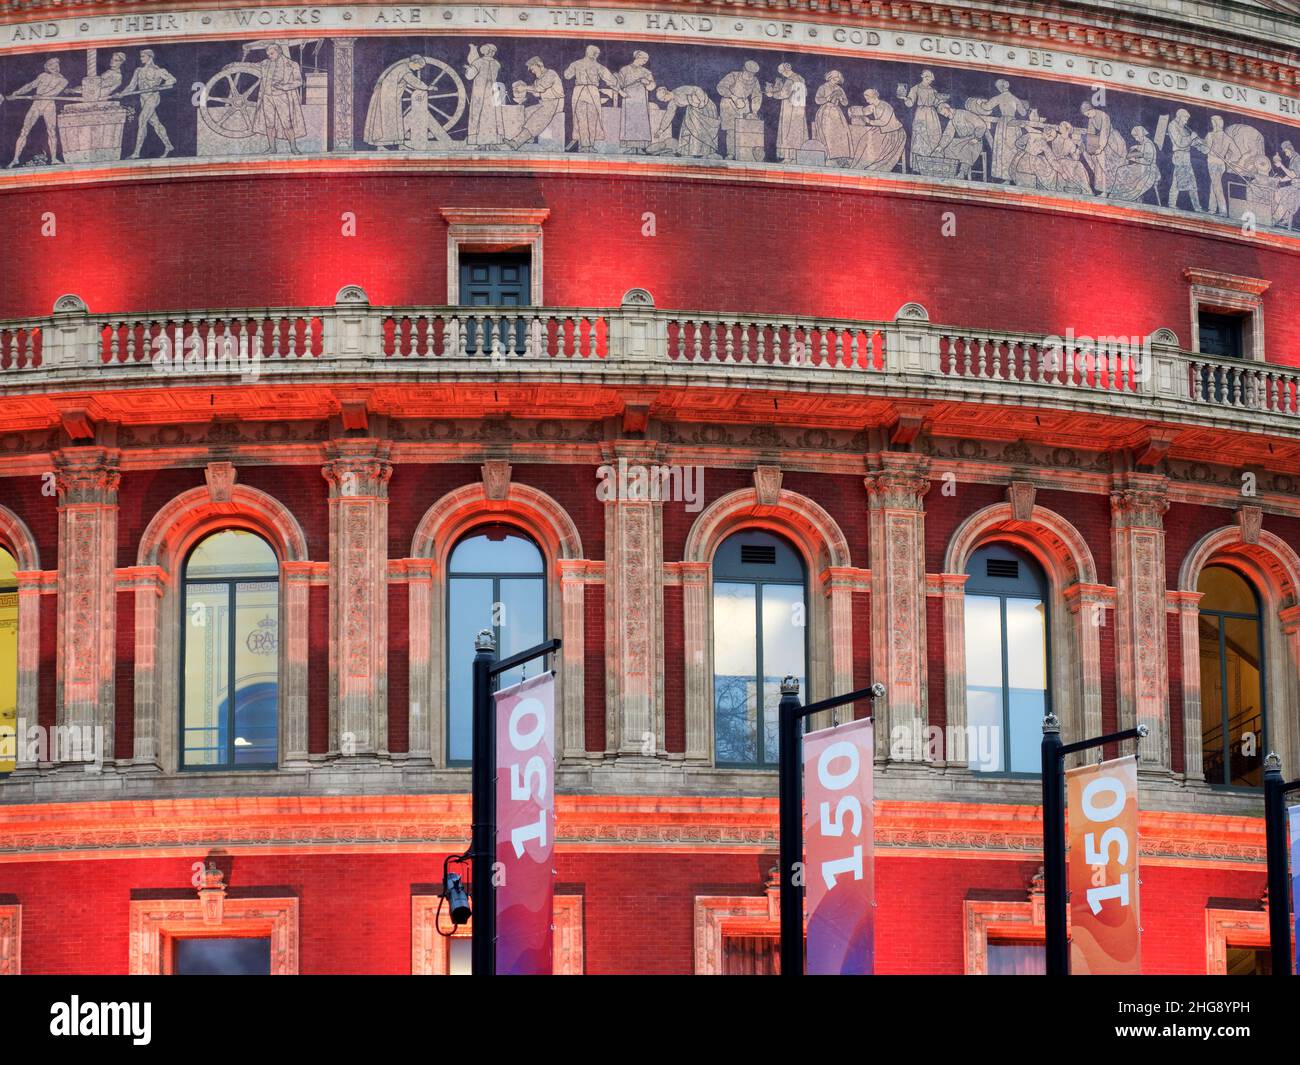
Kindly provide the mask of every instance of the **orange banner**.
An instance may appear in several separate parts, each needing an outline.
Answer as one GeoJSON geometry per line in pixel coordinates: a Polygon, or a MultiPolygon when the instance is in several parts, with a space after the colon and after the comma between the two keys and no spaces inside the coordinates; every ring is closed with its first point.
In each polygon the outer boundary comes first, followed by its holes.
{"type": "Polygon", "coordinates": [[[1071,925],[1070,972],[1074,975],[1138,974],[1140,970],[1140,937],[1138,891],[1138,816],[1136,755],[1067,771],[1068,878],[1071,925]]]}

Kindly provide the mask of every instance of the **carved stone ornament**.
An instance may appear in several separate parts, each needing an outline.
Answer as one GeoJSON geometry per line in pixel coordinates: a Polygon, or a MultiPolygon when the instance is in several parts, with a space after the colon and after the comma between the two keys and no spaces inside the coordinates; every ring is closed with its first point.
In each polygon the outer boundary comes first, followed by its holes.
{"type": "Polygon", "coordinates": [[[368,296],[364,289],[357,285],[344,285],[336,295],[336,305],[369,305],[368,296]]]}
{"type": "Polygon", "coordinates": [[[497,501],[507,500],[511,479],[512,468],[508,461],[499,459],[490,459],[485,461],[481,468],[481,473],[485,494],[488,500],[497,501]]]}
{"type": "Polygon", "coordinates": [[[780,496],[783,474],[779,466],[757,466],[753,472],[753,479],[759,504],[765,506],[776,506],[780,496]]]}
{"type": "Polygon", "coordinates": [[[1027,522],[1031,520],[1036,498],[1036,489],[1034,485],[1028,482],[1020,481],[1014,481],[1007,487],[1007,498],[1011,505],[1013,519],[1019,522],[1027,522]]]}
{"type": "Polygon", "coordinates": [[[654,302],[653,297],[647,290],[640,288],[634,288],[627,291],[623,296],[620,304],[625,307],[633,306],[642,307],[654,307],[654,302]]]}
{"type": "Polygon", "coordinates": [[[225,461],[209,463],[205,469],[205,479],[208,486],[210,500],[214,503],[230,503],[233,487],[237,478],[237,471],[231,462],[225,461]]]}
{"type": "Polygon", "coordinates": [[[1237,513],[1237,518],[1241,531],[1242,542],[1246,544],[1259,544],[1262,525],[1262,509],[1256,506],[1242,506],[1237,513]]]}
{"type": "Polygon", "coordinates": [[[198,895],[202,910],[203,923],[209,925],[220,925],[223,919],[226,890],[223,872],[214,864],[210,864],[205,867],[202,877],[202,883],[198,890],[198,895]]]}

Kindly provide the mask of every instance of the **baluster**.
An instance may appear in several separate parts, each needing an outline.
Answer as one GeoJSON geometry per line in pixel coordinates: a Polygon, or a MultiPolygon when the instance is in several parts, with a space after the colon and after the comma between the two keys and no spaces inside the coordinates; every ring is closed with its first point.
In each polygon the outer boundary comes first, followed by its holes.
{"type": "Polygon", "coordinates": [[[734,323],[729,323],[724,320],[720,320],[715,327],[723,334],[723,362],[730,363],[735,363],[734,338],[733,333],[734,323]]]}
{"type": "MultiPolygon", "coordinates": [[[[863,334],[861,330],[855,328],[850,330],[849,368],[864,368],[860,339],[863,334]]],[[[867,339],[866,348],[870,350],[870,336],[866,333],[867,339]]],[[[869,365],[864,367],[870,369],[869,365]]]]}
{"type": "Polygon", "coordinates": [[[819,365],[826,366],[829,360],[829,348],[827,332],[824,327],[819,327],[817,331],[819,339],[819,365]]]}
{"type": "Polygon", "coordinates": [[[589,358],[597,360],[600,356],[600,325],[603,319],[598,316],[593,316],[590,320],[589,347],[589,358]]]}
{"type": "Polygon", "coordinates": [[[678,320],[674,323],[676,328],[676,353],[678,362],[686,359],[686,324],[684,320],[678,320]]]}
{"type": "Polygon", "coordinates": [[[693,361],[701,361],[702,355],[702,323],[698,321],[692,320],[690,324],[692,333],[693,343],[693,361]]]}
{"type": "Polygon", "coordinates": [[[750,350],[750,324],[746,322],[738,322],[736,324],[739,331],[741,345],[740,356],[740,361],[747,364],[750,360],[749,358],[750,350]]]}
{"type": "Polygon", "coordinates": [[[761,364],[767,362],[766,340],[767,324],[762,322],[758,322],[754,324],[755,334],[755,361],[761,364]]]}

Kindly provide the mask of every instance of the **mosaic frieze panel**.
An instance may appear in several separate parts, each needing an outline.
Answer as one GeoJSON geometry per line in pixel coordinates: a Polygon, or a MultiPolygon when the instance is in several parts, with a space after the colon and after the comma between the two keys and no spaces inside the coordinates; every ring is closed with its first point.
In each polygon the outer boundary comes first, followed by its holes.
{"type": "MultiPolygon", "coordinates": [[[[23,41],[26,52],[0,54],[0,163],[13,169],[101,166],[162,159],[241,160],[362,153],[415,157],[576,155],[673,160],[685,166],[801,167],[1088,198],[1292,228],[1300,208],[1300,142],[1286,98],[1272,98],[1206,81],[1199,101],[1195,76],[1129,73],[1135,84],[1173,90],[1166,97],[1107,84],[1094,60],[1052,62],[988,45],[920,38],[913,58],[884,57],[888,43],[880,33],[823,28],[822,36],[785,49],[738,43],[693,43],[654,35],[581,36],[564,30],[593,22],[539,18],[536,32],[496,30],[501,19],[483,17],[481,32],[341,36],[318,8],[297,21],[257,20],[255,8],[242,23],[269,35],[194,42],[172,35],[141,45],[125,39],[88,49],[23,41]],[[1002,71],[937,62],[951,57],[1019,68],[1002,71]],[[825,54],[837,42],[858,45],[855,54],[825,54]]],[[[437,9],[410,8],[418,15],[388,23],[435,25],[437,9]]],[[[708,38],[729,23],[700,17],[695,35],[708,38]]],[[[639,22],[667,33],[662,17],[640,15],[639,22]]]]}

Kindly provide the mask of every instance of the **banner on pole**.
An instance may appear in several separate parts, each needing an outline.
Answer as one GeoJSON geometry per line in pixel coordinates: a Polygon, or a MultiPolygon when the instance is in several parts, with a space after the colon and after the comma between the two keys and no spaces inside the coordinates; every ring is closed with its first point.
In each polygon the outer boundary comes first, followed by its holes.
{"type": "Polygon", "coordinates": [[[1139,974],[1140,970],[1140,937],[1138,891],[1138,841],[1137,760],[1135,755],[1097,764],[1079,767],[1066,772],[1068,823],[1068,881],[1071,923],[1070,972],[1075,975],[1139,974]]]}
{"type": "Polygon", "coordinates": [[[813,975],[871,975],[874,963],[874,891],[872,782],[874,747],[872,719],[866,719],[808,734],[803,741],[803,762],[805,789],[805,880],[807,904],[806,972],[813,975]]]}
{"type": "Polygon", "coordinates": [[[553,934],[552,929],[554,886],[553,859],[555,813],[554,798],[555,740],[554,673],[548,672],[496,693],[496,796],[497,842],[495,871],[497,920],[496,971],[502,975],[548,975],[552,974],[553,934]]]}
{"type": "Polygon", "coordinates": [[[1300,806],[1292,806],[1289,810],[1290,845],[1292,888],[1292,896],[1294,903],[1295,940],[1293,944],[1293,973],[1300,976],[1300,806]]]}

